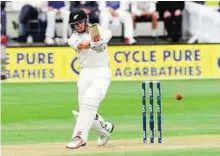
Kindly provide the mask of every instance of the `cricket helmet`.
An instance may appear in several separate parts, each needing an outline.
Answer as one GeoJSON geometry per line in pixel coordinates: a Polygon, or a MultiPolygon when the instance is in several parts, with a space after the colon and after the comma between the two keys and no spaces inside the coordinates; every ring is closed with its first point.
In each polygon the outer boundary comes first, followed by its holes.
{"type": "Polygon", "coordinates": [[[69,18],[69,24],[71,28],[73,31],[77,31],[75,28],[74,24],[79,23],[85,22],[86,25],[88,25],[89,19],[87,14],[81,9],[76,9],[78,10],[74,10],[70,13],[69,18]]]}

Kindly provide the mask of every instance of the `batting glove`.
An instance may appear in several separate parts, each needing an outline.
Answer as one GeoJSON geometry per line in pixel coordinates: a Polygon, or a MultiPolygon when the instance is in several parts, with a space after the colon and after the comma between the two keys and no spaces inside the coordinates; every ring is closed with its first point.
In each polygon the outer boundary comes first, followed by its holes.
{"type": "Polygon", "coordinates": [[[97,42],[90,42],[90,48],[95,51],[99,53],[104,52],[104,51],[106,47],[106,43],[102,40],[101,40],[97,42]]]}

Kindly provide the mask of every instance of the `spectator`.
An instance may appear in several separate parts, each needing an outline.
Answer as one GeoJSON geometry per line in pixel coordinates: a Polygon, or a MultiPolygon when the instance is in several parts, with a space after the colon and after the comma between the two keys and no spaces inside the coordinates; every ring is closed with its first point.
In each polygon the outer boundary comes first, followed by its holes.
{"type": "Polygon", "coordinates": [[[6,78],[6,71],[5,73],[6,69],[6,63],[7,65],[6,60],[6,52],[7,38],[5,35],[1,35],[1,73],[0,71],[1,75],[1,80],[7,79],[6,78]]]}
{"type": "Polygon", "coordinates": [[[178,42],[181,36],[182,26],[182,12],[184,8],[185,4],[184,1],[159,1],[157,4],[157,8],[160,14],[160,15],[163,19],[165,26],[166,29],[168,33],[168,35],[172,40],[174,42],[178,42]]]}
{"type": "Polygon", "coordinates": [[[145,21],[150,18],[152,21],[152,30],[153,28],[152,35],[154,37],[156,37],[156,30],[157,28],[159,15],[158,14],[156,11],[156,1],[132,1],[131,12],[132,10],[132,15],[134,23],[137,21],[145,21]]]}
{"type": "Polygon", "coordinates": [[[56,16],[58,15],[62,18],[63,22],[62,26],[62,34],[63,44],[65,44],[67,43],[68,29],[68,22],[69,14],[68,5],[64,2],[66,1],[48,1],[48,6],[47,19],[47,23],[45,43],[49,45],[51,45],[55,44],[54,39],[55,34],[55,30],[56,16]]]}
{"type": "Polygon", "coordinates": [[[6,64],[5,59],[5,47],[7,43],[6,30],[6,14],[5,10],[6,2],[2,2],[1,0],[1,73],[0,71],[1,75],[1,80],[5,80],[6,79],[5,68],[6,64]]]}
{"type": "Polygon", "coordinates": [[[1,35],[6,35],[6,14],[5,10],[6,2],[2,1],[1,2],[1,35]]]}
{"type": "MultiPolygon", "coordinates": [[[[29,24],[30,20],[38,20],[38,8],[33,6],[34,5],[26,4],[21,8],[21,10],[19,18],[20,27],[19,32],[19,41],[22,42],[26,42],[27,40],[27,38],[30,32],[29,28],[29,24]]],[[[33,38],[35,38],[34,36],[33,38]]]]}
{"type": "Polygon", "coordinates": [[[75,9],[83,9],[86,13],[87,14],[89,15],[89,19],[90,23],[99,23],[99,12],[98,5],[96,1],[71,1],[71,3],[70,10],[73,11],[75,9]]]}
{"type": "Polygon", "coordinates": [[[125,29],[124,30],[125,44],[132,44],[136,42],[133,36],[134,29],[133,28],[133,23],[131,14],[129,12],[129,2],[121,1],[101,1],[99,2],[100,18],[100,24],[105,28],[109,29],[110,23],[111,22],[116,25],[121,21],[124,25],[125,29]]]}
{"type": "MultiPolygon", "coordinates": [[[[37,29],[36,25],[38,25],[39,14],[40,16],[41,14],[39,11],[45,10],[45,2],[39,1],[11,1],[10,4],[11,9],[16,12],[19,12],[19,41],[22,42],[26,42],[27,40],[28,35],[32,35],[32,37],[34,41],[38,40],[39,39],[41,34],[37,34],[36,32],[37,31],[32,29],[37,29]],[[35,24],[35,28],[31,27],[33,26],[30,21],[31,20],[37,20],[37,22],[35,24]]],[[[9,4],[8,5],[9,7],[9,4]]]]}

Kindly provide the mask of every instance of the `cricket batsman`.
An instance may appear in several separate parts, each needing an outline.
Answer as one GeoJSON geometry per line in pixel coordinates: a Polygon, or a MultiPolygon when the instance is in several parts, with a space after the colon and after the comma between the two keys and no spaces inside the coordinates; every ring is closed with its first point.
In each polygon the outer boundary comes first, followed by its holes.
{"type": "Polygon", "coordinates": [[[105,121],[97,112],[101,102],[104,98],[111,81],[111,72],[110,72],[108,56],[106,49],[107,49],[107,44],[112,36],[111,31],[101,28],[98,24],[98,28],[100,35],[100,40],[96,42],[93,42],[89,33],[89,23],[87,14],[82,10],[75,10],[69,14],[69,23],[73,32],[72,36],[69,38],[68,43],[77,53],[81,69],[79,77],[77,84],[78,90],[78,96],[79,112],[72,111],[76,118],[76,124],[72,136],[72,140],[65,146],[68,148],[73,149],[85,146],[87,141],[89,132],[91,128],[96,131],[99,135],[98,141],[98,145],[101,146],[105,145],[108,141],[110,134],[114,128],[113,124],[105,121]]]}

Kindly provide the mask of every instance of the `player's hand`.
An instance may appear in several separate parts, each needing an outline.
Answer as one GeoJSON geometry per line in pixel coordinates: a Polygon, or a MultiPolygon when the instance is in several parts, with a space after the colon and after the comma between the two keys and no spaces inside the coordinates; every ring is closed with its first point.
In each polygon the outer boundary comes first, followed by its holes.
{"type": "Polygon", "coordinates": [[[90,42],[90,48],[95,51],[99,53],[104,52],[104,51],[106,47],[106,43],[102,40],[101,40],[97,42],[90,42]]]}
{"type": "Polygon", "coordinates": [[[84,41],[80,43],[79,43],[77,47],[79,50],[88,49],[90,48],[90,42],[88,41],[84,41]]]}

